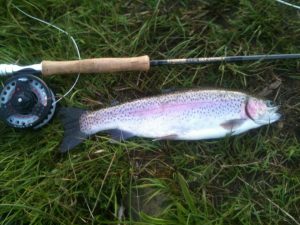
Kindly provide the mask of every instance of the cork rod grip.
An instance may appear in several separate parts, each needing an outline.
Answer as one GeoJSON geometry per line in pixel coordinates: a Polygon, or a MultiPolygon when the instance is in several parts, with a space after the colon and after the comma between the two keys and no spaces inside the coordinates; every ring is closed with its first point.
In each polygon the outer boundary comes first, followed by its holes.
{"type": "Polygon", "coordinates": [[[87,73],[99,73],[110,72],[133,71],[148,71],[150,67],[150,59],[146,54],[145,56],[124,58],[98,58],[78,60],[68,61],[42,61],[42,72],[43,76],[48,76],[56,74],[64,74],[87,73]]]}

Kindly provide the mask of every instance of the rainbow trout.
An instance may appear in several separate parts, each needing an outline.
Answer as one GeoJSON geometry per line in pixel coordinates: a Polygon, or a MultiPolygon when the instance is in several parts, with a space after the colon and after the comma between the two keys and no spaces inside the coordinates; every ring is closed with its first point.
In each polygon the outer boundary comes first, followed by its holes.
{"type": "Polygon", "coordinates": [[[278,121],[281,115],[277,112],[279,107],[273,105],[271,101],[259,99],[240,92],[220,90],[192,90],[136,100],[115,106],[94,111],[89,111],[73,108],[65,108],[61,109],[60,114],[64,125],[65,133],[60,149],[63,152],[70,150],[85,139],[92,135],[102,131],[111,134],[112,138],[118,140],[123,140],[135,136],[151,138],[154,140],[196,140],[222,138],[228,135],[236,135],[255,128],[278,121]]]}

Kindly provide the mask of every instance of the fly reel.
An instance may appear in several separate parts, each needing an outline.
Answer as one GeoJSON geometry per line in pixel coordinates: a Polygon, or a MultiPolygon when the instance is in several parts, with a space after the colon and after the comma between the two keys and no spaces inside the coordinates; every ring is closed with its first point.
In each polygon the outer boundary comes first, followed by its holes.
{"type": "Polygon", "coordinates": [[[27,128],[31,128],[36,129],[41,127],[48,123],[53,116],[56,108],[55,99],[53,92],[49,89],[45,82],[39,78],[35,76],[25,74],[27,75],[17,75],[12,77],[4,83],[4,87],[0,91],[0,119],[4,121],[8,125],[12,127],[22,129],[27,128]]]}

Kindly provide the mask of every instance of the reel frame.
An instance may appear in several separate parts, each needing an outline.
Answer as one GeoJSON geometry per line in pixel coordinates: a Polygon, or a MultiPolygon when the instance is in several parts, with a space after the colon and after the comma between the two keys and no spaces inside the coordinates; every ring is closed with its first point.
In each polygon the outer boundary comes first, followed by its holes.
{"type": "Polygon", "coordinates": [[[0,119],[4,121],[8,126],[19,129],[28,129],[30,128],[37,129],[47,124],[52,118],[55,112],[56,106],[55,97],[52,91],[46,84],[43,80],[31,74],[21,74],[13,76],[4,83],[4,87],[0,91],[0,119]]]}

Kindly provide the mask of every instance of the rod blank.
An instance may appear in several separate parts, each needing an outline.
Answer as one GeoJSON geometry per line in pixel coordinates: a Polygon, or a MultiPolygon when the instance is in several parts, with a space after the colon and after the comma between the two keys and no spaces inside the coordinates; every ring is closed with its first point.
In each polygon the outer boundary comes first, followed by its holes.
{"type": "Polygon", "coordinates": [[[274,54],[272,55],[259,55],[239,56],[232,56],[212,57],[193,58],[177,59],[156,60],[151,60],[150,63],[151,66],[167,65],[186,64],[205,64],[220,63],[225,62],[229,63],[234,62],[257,61],[277,60],[280,59],[300,59],[300,54],[274,54]]]}
{"type": "Polygon", "coordinates": [[[271,55],[260,55],[238,56],[207,57],[197,58],[170,59],[160,60],[150,60],[147,55],[138,57],[120,58],[100,58],[66,61],[41,61],[43,63],[26,66],[21,66],[10,64],[0,64],[0,76],[7,76],[19,74],[30,74],[48,76],[57,74],[92,73],[118,72],[127,71],[145,71],[149,70],[151,66],[186,64],[203,64],[224,63],[222,62],[230,63],[235,62],[258,61],[293,59],[300,59],[300,54],[273,54],[271,55]]]}

